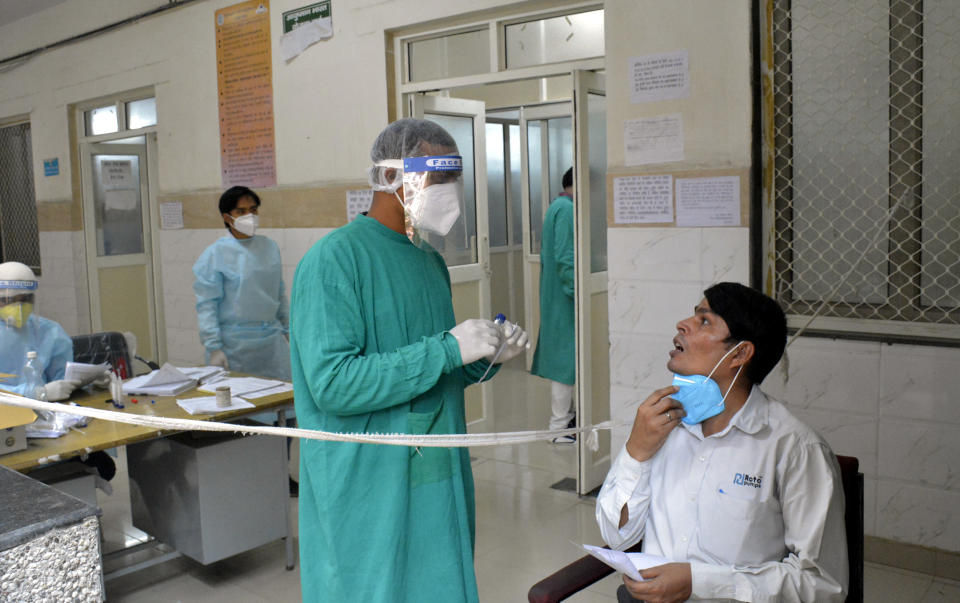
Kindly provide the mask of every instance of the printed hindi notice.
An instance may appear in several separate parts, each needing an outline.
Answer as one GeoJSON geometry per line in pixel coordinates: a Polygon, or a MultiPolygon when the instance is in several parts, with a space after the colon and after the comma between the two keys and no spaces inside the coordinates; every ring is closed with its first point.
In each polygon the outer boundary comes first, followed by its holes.
{"type": "Polygon", "coordinates": [[[695,178],[676,179],[677,226],[684,227],[736,226],[741,226],[740,189],[740,179],[737,175],[723,177],[695,178]]]}
{"type": "Polygon", "coordinates": [[[232,5],[215,12],[222,182],[224,187],[243,185],[256,188],[276,185],[276,159],[274,127],[270,22],[269,0],[255,0],[232,5]]]}
{"type": "Polygon", "coordinates": [[[614,187],[614,224],[673,223],[673,175],[660,175],[618,177],[613,179],[614,187]]]}
{"type": "Polygon", "coordinates": [[[685,49],[672,52],[632,57],[629,62],[629,79],[631,102],[636,103],[688,98],[690,94],[690,85],[688,53],[685,49]]]}

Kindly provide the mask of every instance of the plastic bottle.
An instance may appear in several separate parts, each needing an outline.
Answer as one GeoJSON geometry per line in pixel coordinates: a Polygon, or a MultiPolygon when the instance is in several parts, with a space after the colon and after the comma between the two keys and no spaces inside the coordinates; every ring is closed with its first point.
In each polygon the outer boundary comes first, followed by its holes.
{"type": "Polygon", "coordinates": [[[27,360],[23,368],[23,378],[25,386],[24,391],[24,395],[37,400],[43,401],[47,401],[41,367],[37,357],[37,351],[29,351],[27,354],[27,360]]]}

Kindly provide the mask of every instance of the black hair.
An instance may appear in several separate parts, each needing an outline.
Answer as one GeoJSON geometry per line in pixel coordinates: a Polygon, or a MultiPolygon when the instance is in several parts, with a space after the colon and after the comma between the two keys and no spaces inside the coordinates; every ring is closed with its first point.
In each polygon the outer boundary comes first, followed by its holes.
{"type": "MultiPolygon", "coordinates": [[[[243,186],[233,186],[225,191],[219,198],[218,206],[221,214],[227,213],[228,214],[236,208],[240,199],[246,196],[250,197],[258,208],[261,204],[259,196],[250,188],[243,186]]],[[[224,225],[229,230],[230,226],[225,220],[224,225]]]]}
{"type": "Polygon", "coordinates": [[[713,285],[703,292],[712,311],[724,319],[730,331],[730,338],[726,341],[732,344],[742,341],[750,341],[755,347],[754,355],[745,370],[746,376],[752,384],[760,384],[782,357],[785,348],[787,332],[786,317],[778,303],[767,295],[738,283],[722,282],[713,285]]]}
{"type": "Polygon", "coordinates": [[[573,169],[571,166],[564,174],[562,178],[562,188],[565,189],[573,186],[573,169]]]}

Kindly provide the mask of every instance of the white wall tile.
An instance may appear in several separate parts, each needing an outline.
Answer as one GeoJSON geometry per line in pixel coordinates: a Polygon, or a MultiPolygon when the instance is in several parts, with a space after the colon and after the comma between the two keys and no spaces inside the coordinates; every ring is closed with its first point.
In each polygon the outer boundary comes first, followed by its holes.
{"type": "Polygon", "coordinates": [[[825,438],[835,454],[858,457],[860,464],[860,471],[869,476],[878,476],[878,452],[877,421],[873,417],[855,414],[847,414],[825,410],[796,408],[787,403],[789,410],[798,418],[816,431],[825,438]]]}
{"type": "Polygon", "coordinates": [[[609,308],[610,332],[653,334],[665,336],[667,346],[675,334],[677,322],[691,315],[695,306],[702,298],[702,288],[699,282],[624,281],[611,280],[609,286],[609,308]]]}
{"type": "Polygon", "coordinates": [[[880,398],[880,413],[885,417],[905,417],[960,425],[960,406],[957,395],[960,390],[960,349],[901,345],[881,347],[880,398]]]}
{"type": "Polygon", "coordinates": [[[881,479],[878,484],[877,501],[876,535],[895,540],[953,551],[958,550],[960,535],[960,492],[949,492],[933,488],[910,485],[881,479]]]}
{"type": "Polygon", "coordinates": [[[701,264],[700,235],[698,229],[676,228],[617,228],[608,230],[608,249],[616,251],[608,255],[608,272],[610,279],[647,280],[664,280],[671,281],[684,280],[697,281],[701,280],[701,264]]]}
{"type": "Polygon", "coordinates": [[[880,477],[896,479],[960,492],[960,427],[946,424],[883,420],[880,424],[880,440],[883,444],[880,454],[880,477]]]}
{"type": "Polygon", "coordinates": [[[764,390],[794,407],[833,410],[843,413],[855,412],[875,416],[879,393],[880,343],[860,342],[800,337],[787,350],[786,354],[789,373],[785,384],[783,371],[784,361],[778,364],[763,382],[764,390]]]}
{"type": "Polygon", "coordinates": [[[611,346],[610,351],[611,357],[610,368],[611,384],[636,389],[650,383],[663,383],[657,387],[668,386],[672,378],[666,367],[669,351],[673,349],[670,338],[642,335],[610,333],[611,346]]]}
{"type": "Polygon", "coordinates": [[[745,284],[749,283],[749,228],[706,228],[700,229],[701,237],[700,247],[701,261],[701,280],[705,288],[715,283],[723,281],[739,282],[745,284]]]}

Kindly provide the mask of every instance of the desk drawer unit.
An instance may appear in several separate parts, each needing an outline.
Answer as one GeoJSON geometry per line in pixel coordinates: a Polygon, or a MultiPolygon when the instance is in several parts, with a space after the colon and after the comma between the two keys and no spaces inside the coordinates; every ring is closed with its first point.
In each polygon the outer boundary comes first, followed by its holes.
{"type": "Polygon", "coordinates": [[[161,439],[127,446],[127,455],[133,525],[200,563],[208,564],[263,545],[285,536],[288,481],[284,438],[259,435],[243,436],[184,433],[161,439]]]}

